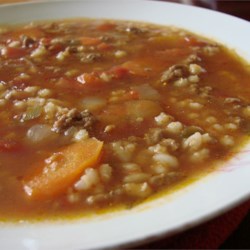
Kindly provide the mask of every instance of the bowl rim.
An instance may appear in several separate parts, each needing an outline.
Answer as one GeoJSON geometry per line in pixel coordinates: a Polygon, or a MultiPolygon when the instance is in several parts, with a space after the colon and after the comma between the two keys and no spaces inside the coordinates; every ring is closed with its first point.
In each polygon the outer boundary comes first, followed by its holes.
{"type": "MultiPolygon", "coordinates": [[[[194,221],[186,220],[184,226],[182,223],[182,226],[178,225],[170,229],[163,230],[157,231],[148,235],[142,235],[139,237],[133,239],[120,241],[118,243],[117,241],[112,244],[104,245],[104,248],[108,248],[113,247],[111,248],[126,246],[130,246],[139,244],[143,242],[150,241],[153,239],[157,239],[161,238],[165,236],[170,236],[176,233],[180,232],[209,220],[229,210],[250,198],[250,189],[249,191],[241,195],[236,199],[234,197],[233,201],[228,200],[228,201],[223,203],[223,205],[219,206],[211,212],[207,214],[203,214],[194,221]]],[[[204,9],[199,7],[187,6],[183,6],[182,4],[165,2],[155,1],[133,0],[129,1],[125,0],[118,0],[125,2],[147,2],[155,4],[162,4],[171,6],[175,6],[177,8],[185,8],[190,10],[193,9],[197,9],[203,13],[207,12],[216,13],[216,15],[225,16],[228,18],[236,20],[239,22],[244,23],[250,26],[250,22],[244,20],[237,17],[234,17],[230,15],[211,10],[204,9]]],[[[12,8],[16,6],[21,6],[32,5],[37,6],[41,4],[62,3],[60,4],[71,2],[71,3],[76,2],[90,2],[95,3],[102,2],[117,3],[119,1],[112,0],[107,1],[95,0],[72,0],[74,1],[66,0],[52,0],[54,1],[46,0],[38,0],[40,1],[22,3],[6,4],[0,5],[0,11],[4,8],[12,8]]],[[[0,222],[0,239],[1,237],[1,231],[2,233],[1,226],[2,224],[0,222]]],[[[56,223],[53,220],[52,223],[56,223]]],[[[151,21],[147,21],[150,22],[155,23],[151,21]]],[[[0,21],[1,23],[1,16],[0,21]]],[[[211,176],[207,177],[210,178],[211,176]]]]}

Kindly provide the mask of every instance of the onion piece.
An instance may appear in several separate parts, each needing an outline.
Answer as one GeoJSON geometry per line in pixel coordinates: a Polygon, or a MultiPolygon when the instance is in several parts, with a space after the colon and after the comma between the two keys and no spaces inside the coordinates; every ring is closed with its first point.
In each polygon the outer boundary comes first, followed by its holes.
{"type": "Polygon", "coordinates": [[[162,109],[159,103],[153,101],[147,100],[132,100],[134,101],[130,101],[126,102],[126,111],[128,116],[131,120],[135,120],[138,118],[152,118],[161,113],[162,109]]]}
{"type": "Polygon", "coordinates": [[[106,105],[106,101],[105,99],[100,97],[93,96],[91,97],[87,97],[82,100],[82,104],[84,109],[86,109],[90,111],[96,111],[101,109],[106,105]]]}
{"type": "Polygon", "coordinates": [[[32,120],[40,116],[42,112],[42,107],[40,106],[30,106],[32,107],[28,107],[27,111],[22,116],[22,121],[27,121],[32,120]]]}
{"type": "Polygon", "coordinates": [[[131,89],[134,90],[139,94],[139,98],[141,99],[152,100],[160,100],[160,95],[157,90],[152,87],[148,84],[144,84],[142,85],[136,86],[131,89]]]}
{"type": "Polygon", "coordinates": [[[41,124],[37,124],[28,129],[26,136],[26,139],[27,137],[29,143],[35,144],[39,144],[39,145],[43,144],[50,143],[55,140],[58,136],[55,132],[51,131],[51,127],[49,125],[41,124]]]}

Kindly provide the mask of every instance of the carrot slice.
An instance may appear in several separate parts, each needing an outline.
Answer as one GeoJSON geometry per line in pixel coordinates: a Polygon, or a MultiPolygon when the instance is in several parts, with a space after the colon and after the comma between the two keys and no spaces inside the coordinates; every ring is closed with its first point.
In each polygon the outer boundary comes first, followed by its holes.
{"type": "Polygon", "coordinates": [[[65,147],[60,151],[54,154],[54,160],[45,162],[41,162],[42,168],[40,173],[34,176],[28,180],[24,181],[24,190],[27,196],[33,199],[45,199],[52,198],[59,195],[64,193],[66,189],[72,185],[80,176],[85,169],[89,167],[94,167],[98,162],[100,158],[103,145],[103,142],[96,139],[91,138],[86,140],[75,143],[65,147]]]}

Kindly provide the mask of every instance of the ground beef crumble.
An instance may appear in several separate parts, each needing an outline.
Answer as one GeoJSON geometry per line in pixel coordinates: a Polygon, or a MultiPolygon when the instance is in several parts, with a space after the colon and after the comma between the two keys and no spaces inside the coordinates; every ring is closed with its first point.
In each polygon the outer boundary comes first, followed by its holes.
{"type": "Polygon", "coordinates": [[[52,130],[59,133],[71,127],[72,126],[80,127],[86,129],[91,129],[96,119],[88,110],[81,111],[81,112],[74,108],[64,113],[63,114],[57,115],[56,120],[53,125],[53,126],[52,130]]]}

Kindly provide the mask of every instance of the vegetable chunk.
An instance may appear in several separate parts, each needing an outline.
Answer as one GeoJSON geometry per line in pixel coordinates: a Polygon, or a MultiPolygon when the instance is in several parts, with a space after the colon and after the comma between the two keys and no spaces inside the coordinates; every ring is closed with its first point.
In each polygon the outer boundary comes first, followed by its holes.
{"type": "Polygon", "coordinates": [[[52,155],[52,156],[41,163],[42,167],[41,172],[29,179],[24,182],[24,190],[27,196],[33,199],[45,199],[52,198],[61,194],[71,185],[77,180],[84,170],[89,167],[93,167],[97,164],[102,152],[103,143],[95,139],[91,138],[86,140],[75,143],[65,147],[60,151],[52,155]]]}

